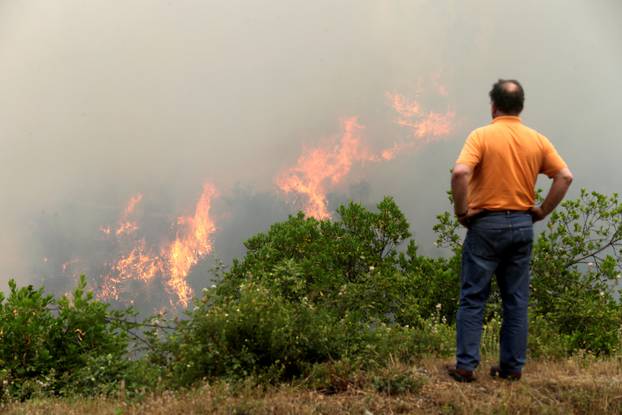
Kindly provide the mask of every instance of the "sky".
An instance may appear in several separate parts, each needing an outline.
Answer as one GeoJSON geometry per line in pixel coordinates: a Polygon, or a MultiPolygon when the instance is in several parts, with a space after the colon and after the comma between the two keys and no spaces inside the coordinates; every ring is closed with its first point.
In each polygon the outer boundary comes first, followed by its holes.
{"type": "Polygon", "coordinates": [[[242,241],[296,211],[274,184],[279,173],[295,164],[302,151],[340,133],[342,118],[356,116],[370,145],[379,146],[404,138],[405,130],[396,125],[386,92],[419,98],[429,109],[455,112],[452,133],[399,156],[389,162],[355,166],[351,174],[328,197],[332,201],[354,200],[372,206],[385,195],[393,196],[410,221],[423,253],[433,253],[435,214],[450,208],[446,200],[450,170],[468,132],[490,121],[488,90],[498,78],[517,78],[525,87],[526,99],[522,120],[550,138],[575,175],[571,196],[582,187],[610,194],[622,189],[619,158],[622,153],[622,137],[617,122],[622,111],[621,76],[622,3],[618,1],[486,1],[274,0],[270,1],[112,0],[0,0],[0,287],[12,276],[21,282],[45,280],[51,285],[63,278],[58,264],[82,255],[97,261],[98,226],[116,219],[131,196],[142,192],[152,233],[180,215],[190,214],[206,180],[216,185],[219,195],[212,212],[217,225],[213,254],[227,262],[243,253],[242,241]],[[433,93],[433,86],[440,81],[448,91],[445,97],[433,93]]]}

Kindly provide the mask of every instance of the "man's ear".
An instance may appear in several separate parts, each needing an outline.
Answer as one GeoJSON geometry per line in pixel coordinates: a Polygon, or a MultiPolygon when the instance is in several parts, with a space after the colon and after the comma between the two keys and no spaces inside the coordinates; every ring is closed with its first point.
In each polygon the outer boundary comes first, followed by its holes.
{"type": "Polygon", "coordinates": [[[496,105],[493,103],[491,103],[491,117],[494,119],[496,116],[498,110],[497,109],[496,105]]]}

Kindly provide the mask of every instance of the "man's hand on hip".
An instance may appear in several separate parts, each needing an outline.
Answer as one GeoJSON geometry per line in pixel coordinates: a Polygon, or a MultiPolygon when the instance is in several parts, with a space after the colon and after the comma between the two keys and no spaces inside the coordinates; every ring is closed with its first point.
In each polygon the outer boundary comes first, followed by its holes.
{"type": "Polygon", "coordinates": [[[470,207],[464,215],[459,215],[458,218],[459,223],[463,226],[467,228],[471,219],[483,211],[483,209],[470,209],[470,207]]]}
{"type": "Polygon", "coordinates": [[[538,206],[533,207],[528,210],[532,217],[533,223],[543,220],[547,215],[542,208],[538,206]]]}

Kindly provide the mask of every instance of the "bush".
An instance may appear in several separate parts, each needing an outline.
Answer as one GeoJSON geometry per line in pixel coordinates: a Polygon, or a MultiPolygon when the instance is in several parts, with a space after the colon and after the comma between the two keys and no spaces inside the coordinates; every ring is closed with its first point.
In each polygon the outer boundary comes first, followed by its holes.
{"type": "Polygon", "coordinates": [[[585,350],[599,354],[620,351],[620,328],[622,321],[622,310],[618,293],[620,277],[622,270],[622,207],[616,194],[608,197],[598,193],[582,190],[579,199],[564,201],[559,209],[551,215],[544,232],[540,233],[535,244],[532,265],[533,272],[531,301],[534,313],[547,319],[567,341],[568,352],[585,350]]]}
{"type": "Polygon", "coordinates": [[[405,276],[396,273],[399,259],[398,247],[410,236],[408,223],[391,198],[386,198],[377,205],[378,212],[372,212],[355,203],[338,208],[339,219],[334,221],[318,221],[312,218],[305,218],[302,213],[290,217],[287,221],[272,225],[267,233],[257,234],[244,244],[247,249],[246,256],[241,260],[234,260],[231,271],[226,273],[218,288],[218,298],[238,297],[240,284],[250,281],[261,281],[265,287],[293,302],[307,301],[315,306],[322,307],[340,317],[354,313],[361,314],[361,318],[398,319],[408,320],[419,313],[403,306],[417,305],[412,299],[414,289],[405,276]]]}
{"type": "MultiPolygon", "coordinates": [[[[22,399],[40,394],[77,395],[127,393],[131,396],[160,387],[184,387],[206,378],[253,379],[265,382],[293,380],[327,392],[345,390],[351,385],[369,385],[386,394],[414,392],[422,385],[410,372],[389,370],[394,361],[410,364],[419,357],[429,355],[448,356],[454,353],[455,333],[454,321],[458,303],[461,247],[457,221],[447,211],[437,217],[438,244],[451,249],[449,257],[431,258],[420,255],[410,238],[409,225],[391,197],[383,199],[374,212],[354,203],[338,208],[338,219],[320,221],[297,214],[246,241],[246,257],[236,260],[215,289],[206,289],[185,318],[163,326],[161,322],[131,323],[132,310],[113,311],[85,291],[86,281],[82,277],[72,297],[54,298],[31,286],[19,288],[11,280],[8,298],[0,294],[0,385],[2,397],[22,399]],[[130,336],[142,339],[151,349],[142,359],[129,359],[130,336]],[[364,380],[363,370],[376,375],[372,380],[364,380]]],[[[622,241],[622,207],[617,198],[583,191],[579,199],[564,202],[535,241],[532,268],[529,351],[532,356],[561,357],[577,352],[594,355],[620,352],[622,312],[618,288],[621,271],[622,241]]],[[[485,354],[497,352],[500,323],[500,302],[497,294],[491,298],[486,314],[481,348],[485,354]]]]}
{"type": "Polygon", "coordinates": [[[302,372],[306,364],[340,357],[340,345],[347,341],[345,327],[327,313],[313,309],[309,303],[295,305],[257,283],[248,283],[240,287],[239,297],[211,305],[208,294],[189,315],[190,319],[179,323],[177,330],[158,349],[159,359],[169,365],[173,382],[184,386],[204,377],[226,376],[240,378],[252,375],[266,375],[269,379],[293,376],[302,372]]]}
{"type": "MultiPolygon", "coordinates": [[[[91,365],[101,366],[102,359],[106,359],[115,365],[122,367],[126,366],[127,336],[126,324],[122,321],[131,313],[127,311],[108,312],[108,305],[93,299],[92,293],[85,293],[86,281],[82,276],[71,298],[63,297],[57,301],[51,296],[44,294],[43,288],[35,290],[32,286],[18,288],[13,280],[9,281],[10,293],[6,300],[0,292],[0,363],[2,367],[0,374],[3,396],[21,399],[29,397],[32,393],[62,393],[77,384],[85,385],[83,375],[91,365]]],[[[93,384],[108,381],[110,377],[95,376],[91,373],[87,376],[93,384]]]]}
{"type": "MultiPolygon", "coordinates": [[[[449,277],[448,268],[455,266],[453,262],[432,261],[418,256],[412,243],[405,254],[399,254],[398,247],[409,237],[408,224],[392,199],[386,198],[378,205],[376,214],[353,202],[338,209],[339,219],[335,221],[318,221],[300,214],[272,226],[266,234],[256,235],[244,244],[249,250],[243,259],[235,262],[216,289],[209,290],[175,332],[160,342],[153,336],[155,350],[150,359],[170,368],[172,380],[184,386],[205,377],[224,376],[232,377],[261,376],[272,381],[304,376],[315,364],[347,359],[360,367],[379,366],[393,355],[407,360],[425,353],[447,354],[453,347],[453,331],[440,311],[423,287],[435,286],[434,275],[423,276],[437,264],[448,265],[440,273],[449,277]],[[433,279],[424,283],[425,277],[433,279]]],[[[443,289],[435,289],[437,295],[448,295],[443,289]]]]}
{"type": "MultiPolygon", "coordinates": [[[[622,271],[622,206],[616,193],[608,197],[599,193],[582,190],[578,199],[565,201],[551,216],[544,229],[534,242],[532,265],[530,308],[537,328],[532,335],[538,337],[529,340],[536,350],[555,350],[560,353],[559,346],[564,348],[563,355],[583,350],[598,354],[609,354],[619,351],[621,342],[622,307],[620,302],[619,287],[622,271]],[[559,339],[558,345],[551,345],[551,339],[559,339]]],[[[439,223],[434,227],[439,236],[437,243],[452,250],[454,259],[459,257],[461,250],[458,222],[448,212],[438,215],[439,223]]],[[[486,322],[498,319],[501,313],[499,296],[493,289],[485,318],[486,322]]],[[[429,295],[438,290],[442,293],[436,297],[443,307],[452,307],[451,297],[456,294],[443,298],[441,287],[446,285],[441,278],[430,282],[429,295]],[[441,281],[442,286],[435,287],[441,281]]],[[[459,284],[456,276],[455,285],[459,284]]]]}

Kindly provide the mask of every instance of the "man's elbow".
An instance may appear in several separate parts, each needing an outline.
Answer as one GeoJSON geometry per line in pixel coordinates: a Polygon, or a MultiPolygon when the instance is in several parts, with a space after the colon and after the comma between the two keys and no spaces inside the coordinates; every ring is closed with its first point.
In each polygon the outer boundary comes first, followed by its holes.
{"type": "Polygon", "coordinates": [[[568,168],[565,168],[559,171],[555,178],[563,182],[566,186],[570,186],[573,181],[574,177],[572,173],[568,168]]]}
{"type": "Polygon", "coordinates": [[[472,172],[472,168],[464,164],[456,164],[452,170],[452,181],[468,177],[471,173],[472,172]]]}

